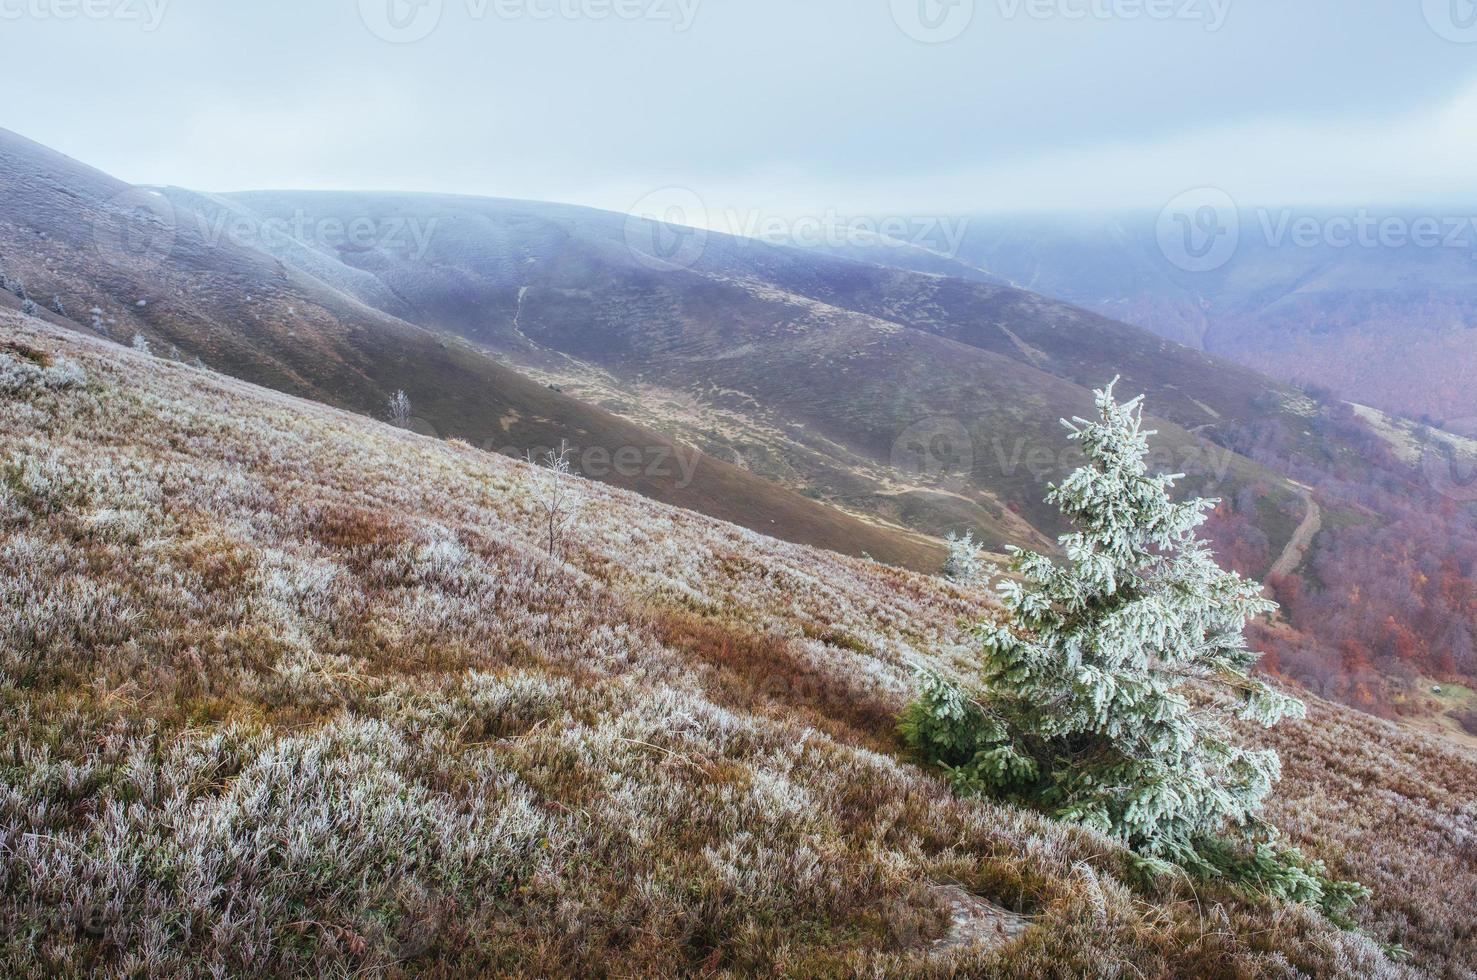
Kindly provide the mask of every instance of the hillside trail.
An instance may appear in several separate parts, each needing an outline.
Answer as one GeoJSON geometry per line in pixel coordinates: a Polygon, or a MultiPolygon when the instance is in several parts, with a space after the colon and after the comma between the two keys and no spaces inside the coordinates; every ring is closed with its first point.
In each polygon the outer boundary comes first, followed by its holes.
{"type": "Polygon", "coordinates": [[[1306,515],[1289,540],[1282,553],[1271,568],[1267,576],[1269,580],[1274,576],[1284,576],[1292,574],[1304,560],[1312,543],[1322,526],[1322,511],[1314,499],[1311,488],[1297,483],[1293,483],[1306,505],[1306,515]]]}

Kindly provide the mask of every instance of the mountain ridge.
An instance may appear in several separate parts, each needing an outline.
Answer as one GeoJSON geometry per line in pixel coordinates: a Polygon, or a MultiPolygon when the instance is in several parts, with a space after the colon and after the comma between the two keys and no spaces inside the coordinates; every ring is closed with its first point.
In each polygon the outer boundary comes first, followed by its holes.
{"type": "MultiPolygon", "coordinates": [[[[631,386],[648,386],[724,415],[723,422],[688,436],[716,454],[737,459],[840,506],[936,534],[971,529],[991,543],[1041,542],[1007,514],[1016,509],[1037,525],[1052,518],[1029,482],[993,463],[998,439],[1039,449],[1054,445],[1058,419],[1090,408],[1089,389],[1121,373],[1175,421],[1202,427],[1245,414],[1255,394],[1292,396],[1238,367],[1187,351],[1175,352],[1150,335],[1020,290],[813,256],[783,246],[694,229],[669,229],[644,219],[567,206],[450,196],[275,192],[232,196],[269,220],[329,220],[335,213],[365,216],[377,225],[414,202],[423,220],[440,222],[428,248],[413,256],[400,248],[343,253],[343,262],[376,275],[421,321],[459,334],[564,387],[576,388],[649,425],[672,424],[633,398],[631,386]],[[893,464],[916,426],[939,423],[971,446],[969,471],[943,473],[942,486],[900,488],[870,471],[893,464]],[[660,235],[676,236],[681,263],[657,268],[640,246],[660,235]],[[1202,398],[1188,399],[1161,379],[1172,371],[1206,378],[1202,398]],[[778,438],[767,412],[817,435],[778,438]],[[1053,349],[1048,364],[1021,351],[1033,342],[1053,349]],[[1205,408],[1238,385],[1253,393],[1205,408]],[[735,439],[720,432],[746,415],[735,439]],[[1084,330],[1101,337],[1083,350],[1084,330]],[[939,372],[944,383],[930,383],[924,372],[939,372]]],[[[1188,457],[1201,440],[1165,419],[1164,440],[1188,457]]],[[[1238,460],[1234,482],[1280,483],[1277,476],[1238,460]]]]}
{"type": "Polygon", "coordinates": [[[0,216],[0,270],[44,296],[57,293],[86,330],[89,308],[98,308],[123,343],[139,331],[167,350],[172,346],[215,367],[291,392],[378,415],[396,389],[410,392],[419,424],[484,445],[534,451],[568,441],[597,447],[606,457],[641,452],[641,464],[623,470],[604,463],[604,476],[635,489],[844,550],[865,550],[885,560],[926,567],[939,560],[940,546],[908,531],[857,520],[713,458],[698,455],[699,463],[682,474],[664,463],[678,450],[668,439],[531,381],[473,349],[380,310],[255,247],[210,233],[217,225],[193,221],[191,212],[9,133],[0,133],[0,172],[10,185],[10,196],[0,216]],[[658,462],[666,471],[647,473],[658,462]]]}

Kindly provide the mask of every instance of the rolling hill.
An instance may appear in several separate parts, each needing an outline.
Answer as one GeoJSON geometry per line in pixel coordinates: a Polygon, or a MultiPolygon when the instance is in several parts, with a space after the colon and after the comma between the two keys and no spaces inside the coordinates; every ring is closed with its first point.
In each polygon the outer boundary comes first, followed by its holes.
{"type": "Polygon", "coordinates": [[[284,391],[378,415],[394,390],[408,391],[420,428],[514,453],[570,440],[582,471],[661,499],[798,540],[919,567],[936,565],[942,533],[972,529],[986,543],[1049,546],[1055,516],[1040,503],[1039,485],[1064,471],[1056,420],[1086,410],[1089,388],[1119,373],[1157,407],[1164,465],[1189,471],[1195,488],[1234,498],[1249,488],[1261,501],[1254,516],[1276,554],[1303,515],[1300,498],[1281,476],[1238,455],[1219,432],[1272,413],[1301,431],[1303,399],[1244,370],[1035,294],[999,285],[889,269],[711,233],[677,265],[653,256],[647,244],[686,232],[619,215],[566,206],[419,195],[257,193],[214,195],[173,188],[137,189],[8,133],[0,139],[0,169],[14,192],[0,215],[0,272],[84,326],[99,326],[125,343],[138,331],[160,348],[284,391]]]}
{"type": "MultiPolygon", "coordinates": [[[[1231,495],[1250,485],[1274,499],[1267,511],[1297,511],[1295,496],[1279,476],[1216,446],[1216,431],[1275,415],[1301,422],[1306,400],[1248,370],[1053,300],[1007,286],[877,266],[589,209],[503,200],[415,195],[258,192],[229,195],[215,212],[251,215],[252,227],[315,229],[361,222],[369,228],[418,227],[394,242],[286,244],[277,254],[306,268],[339,262],[338,280],[360,284],[362,300],[391,296],[386,307],[420,324],[460,335],[554,385],[855,513],[935,534],[970,529],[992,544],[1041,542],[1054,517],[1040,502],[1039,484],[1061,474],[1058,419],[1087,409],[1090,388],[1114,377],[1150,396],[1169,465],[1189,469],[1203,487],[1231,495]],[[655,246],[668,238],[677,252],[671,262],[655,246]]],[[[202,208],[198,194],[164,189],[181,207],[202,208]]],[[[1295,519],[1267,522],[1280,547],[1295,519]]]]}
{"type": "Polygon", "coordinates": [[[1107,839],[1004,806],[959,798],[904,756],[893,718],[912,692],[914,664],[968,673],[971,620],[992,614],[987,598],[938,579],[779,541],[596,482],[575,481],[576,521],[550,556],[537,517],[549,474],[463,443],[437,440],[0,310],[0,732],[0,954],[14,976],[261,974],[487,975],[1314,976],[1345,977],[1470,976],[1477,954],[1468,914],[1477,900],[1477,764],[1458,748],[1326,702],[1271,736],[1287,764],[1270,817],[1338,874],[1371,883],[1377,896],[1356,913],[1369,938],[1339,930],[1309,911],[1173,880],[1143,881],[1107,839]],[[1391,962],[1376,943],[1403,945],[1407,961],[1391,962]]]}
{"type": "Polygon", "coordinates": [[[286,264],[265,248],[270,236],[254,238],[213,214],[195,212],[146,189],[133,187],[13,134],[0,131],[0,180],[7,190],[0,211],[0,272],[15,291],[28,290],[48,313],[54,302],[64,311],[57,319],[104,332],[125,344],[140,333],[156,348],[283,391],[382,417],[388,397],[401,388],[410,395],[419,429],[519,455],[567,442],[576,447],[575,467],[623,487],[801,541],[919,567],[936,566],[941,550],[920,535],[851,517],[521,376],[475,348],[366,304],[356,293],[390,305],[383,290],[334,278],[339,270],[306,262],[286,264]]]}

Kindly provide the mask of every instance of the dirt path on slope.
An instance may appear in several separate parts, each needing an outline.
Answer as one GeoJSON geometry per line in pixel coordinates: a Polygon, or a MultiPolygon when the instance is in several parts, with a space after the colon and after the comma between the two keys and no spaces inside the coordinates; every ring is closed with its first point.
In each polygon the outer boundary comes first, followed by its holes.
{"type": "Polygon", "coordinates": [[[1322,528],[1322,511],[1314,499],[1310,488],[1294,483],[1305,503],[1307,510],[1303,520],[1294,532],[1283,551],[1268,573],[1268,579],[1275,575],[1285,576],[1293,573],[1303,561],[1314,539],[1322,528]]]}

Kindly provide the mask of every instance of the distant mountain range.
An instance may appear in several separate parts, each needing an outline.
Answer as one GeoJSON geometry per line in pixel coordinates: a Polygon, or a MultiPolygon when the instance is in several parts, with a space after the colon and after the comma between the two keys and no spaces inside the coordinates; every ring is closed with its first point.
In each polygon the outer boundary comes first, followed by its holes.
{"type": "MultiPolygon", "coordinates": [[[[1271,207],[1227,209],[1131,213],[1093,217],[1031,216],[970,218],[954,265],[962,275],[974,274],[1012,283],[1236,361],[1277,378],[1328,387],[1340,397],[1411,417],[1428,416],[1464,432],[1477,414],[1477,209],[1352,208],[1343,210],[1271,207]]],[[[852,257],[887,262],[907,261],[907,248],[850,249],[852,257]]]]}

